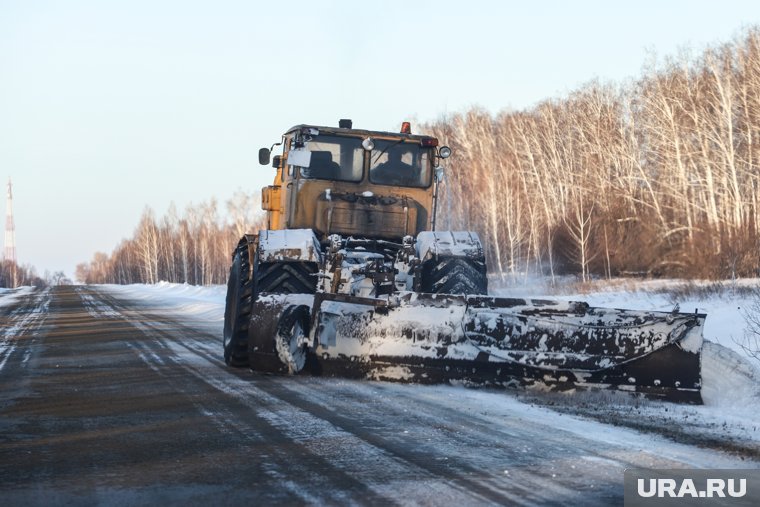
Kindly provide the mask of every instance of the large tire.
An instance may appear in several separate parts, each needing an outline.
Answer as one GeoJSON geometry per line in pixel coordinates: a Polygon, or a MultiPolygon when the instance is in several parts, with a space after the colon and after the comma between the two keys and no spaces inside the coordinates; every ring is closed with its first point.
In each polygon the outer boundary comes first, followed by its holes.
{"type": "Polygon", "coordinates": [[[290,374],[295,374],[301,371],[305,366],[309,352],[308,342],[310,319],[310,310],[308,306],[300,305],[291,305],[284,309],[277,326],[277,333],[275,338],[279,361],[285,366],[285,370],[290,374]]]}
{"type": "Polygon", "coordinates": [[[421,278],[421,291],[429,293],[465,295],[487,295],[487,282],[485,262],[458,257],[439,257],[430,259],[423,264],[421,278]]]}
{"type": "Polygon", "coordinates": [[[297,293],[312,294],[316,292],[317,277],[313,275],[317,272],[317,263],[297,262],[268,262],[259,264],[256,268],[255,276],[256,280],[256,288],[258,293],[296,294],[297,293]]]}
{"type": "Polygon", "coordinates": [[[249,248],[255,247],[246,241],[241,242],[235,251],[228,281],[225,312],[224,333],[224,357],[226,364],[234,367],[253,366],[249,360],[249,329],[253,304],[260,293],[306,293],[313,294],[316,290],[317,278],[313,275],[317,270],[317,263],[295,262],[273,262],[259,263],[257,253],[253,255],[253,266],[250,261],[249,248]]]}
{"type": "Polygon", "coordinates": [[[226,300],[223,338],[224,358],[227,365],[237,367],[248,366],[248,331],[252,305],[254,296],[254,284],[250,275],[251,269],[248,252],[249,245],[243,241],[235,251],[228,281],[226,300]]]}
{"type": "MultiPolygon", "coordinates": [[[[258,313],[253,316],[254,325],[249,335],[249,345],[248,356],[251,369],[263,373],[295,373],[303,367],[301,351],[293,349],[290,354],[281,347],[289,348],[290,337],[299,329],[308,335],[309,310],[307,306],[286,306],[280,315],[269,313],[266,306],[255,305],[258,313]],[[295,358],[292,362],[289,358],[295,358]]],[[[267,262],[254,264],[255,294],[312,294],[316,292],[317,277],[314,275],[318,268],[316,263],[299,262],[267,262]]]]}

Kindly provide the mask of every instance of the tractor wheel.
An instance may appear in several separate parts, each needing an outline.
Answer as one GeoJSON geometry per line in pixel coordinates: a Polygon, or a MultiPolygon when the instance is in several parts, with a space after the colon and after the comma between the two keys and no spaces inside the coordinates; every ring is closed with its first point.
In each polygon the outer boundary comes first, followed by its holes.
{"type": "Polygon", "coordinates": [[[298,293],[311,294],[315,293],[316,289],[317,277],[313,275],[317,272],[317,263],[297,262],[268,262],[258,264],[255,274],[257,293],[269,293],[292,294],[298,293]]]}
{"type": "MultiPolygon", "coordinates": [[[[303,367],[306,355],[306,351],[295,345],[291,349],[291,342],[302,344],[308,335],[310,309],[306,306],[287,305],[279,316],[271,314],[267,306],[253,305],[257,313],[253,315],[254,326],[249,337],[249,362],[252,370],[264,373],[297,373],[303,367]]],[[[316,263],[296,262],[262,262],[254,265],[254,274],[256,295],[263,294],[312,294],[316,292],[317,277],[313,275],[318,269],[316,263]]]]}
{"type": "Polygon", "coordinates": [[[248,244],[241,244],[235,251],[230,271],[227,289],[224,324],[223,343],[225,363],[230,366],[239,367],[248,365],[248,330],[253,299],[254,285],[250,275],[251,268],[248,253],[248,244]]]}
{"type": "Polygon", "coordinates": [[[431,293],[465,295],[487,295],[487,286],[486,267],[485,262],[458,257],[440,257],[436,259],[430,259],[423,264],[421,278],[421,291],[431,293]]]}
{"type": "Polygon", "coordinates": [[[310,309],[306,306],[291,305],[285,309],[278,323],[276,338],[276,347],[280,361],[286,366],[288,373],[295,374],[301,371],[305,365],[309,350],[309,337],[310,309]]]}

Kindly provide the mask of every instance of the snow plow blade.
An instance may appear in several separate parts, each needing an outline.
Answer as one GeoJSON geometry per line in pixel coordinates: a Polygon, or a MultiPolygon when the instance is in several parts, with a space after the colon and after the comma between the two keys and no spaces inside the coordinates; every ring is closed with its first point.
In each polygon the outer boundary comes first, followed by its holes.
{"type": "MultiPolygon", "coordinates": [[[[700,360],[704,314],[673,313],[594,308],[584,303],[473,296],[440,295],[420,293],[396,293],[385,299],[363,298],[339,294],[320,293],[313,297],[307,359],[300,362],[305,369],[317,374],[423,383],[455,381],[494,386],[544,386],[552,390],[570,390],[578,388],[611,389],[639,393],[649,397],[700,404],[700,360]]],[[[259,324],[275,319],[294,304],[284,295],[272,295],[257,303],[251,327],[255,328],[257,316],[263,319],[259,324]]],[[[281,364],[288,359],[285,345],[251,348],[253,368],[259,353],[259,360],[277,354],[281,364]]],[[[292,366],[278,371],[300,371],[292,366]]]]}

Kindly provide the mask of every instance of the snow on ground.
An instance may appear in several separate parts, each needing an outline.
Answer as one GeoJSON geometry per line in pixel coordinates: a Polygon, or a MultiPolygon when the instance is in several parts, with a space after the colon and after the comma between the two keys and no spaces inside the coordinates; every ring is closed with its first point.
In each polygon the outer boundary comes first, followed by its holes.
{"type": "Polygon", "coordinates": [[[14,304],[21,298],[34,292],[36,289],[35,287],[27,286],[15,288],[14,289],[4,288],[0,288],[0,307],[5,307],[14,304]]]}
{"type": "MultiPolygon", "coordinates": [[[[536,399],[510,396],[505,396],[500,392],[488,389],[471,389],[460,386],[411,386],[403,384],[394,384],[388,390],[409,395],[411,390],[415,390],[414,397],[424,400],[432,400],[438,405],[447,406],[453,413],[465,406],[481,419],[492,422],[495,428],[502,426],[505,419],[523,421],[526,426],[535,421],[555,427],[583,439],[593,435],[594,440],[603,444],[624,445],[632,451],[640,452],[661,458],[687,463],[693,468],[733,468],[724,455],[716,453],[708,459],[703,453],[697,453],[682,444],[694,442],[669,442],[656,435],[642,435],[639,431],[633,431],[620,425],[601,424],[583,417],[569,417],[561,411],[547,411],[545,404],[535,403],[536,399]]],[[[639,430],[643,428],[634,426],[634,430],[639,430]]]]}
{"type": "MultiPolygon", "coordinates": [[[[0,371],[4,368],[8,360],[16,349],[17,345],[17,336],[25,329],[33,324],[42,322],[48,309],[49,299],[47,295],[50,289],[46,289],[40,292],[33,309],[21,307],[9,310],[8,318],[0,330],[0,371]]],[[[20,299],[37,291],[35,287],[25,286],[13,289],[0,288],[0,308],[4,308],[14,304],[20,299]]],[[[26,363],[30,358],[30,352],[28,348],[21,363],[26,363]]]]}
{"type": "Polygon", "coordinates": [[[163,308],[180,318],[190,320],[211,334],[218,336],[221,344],[222,332],[223,328],[226,287],[221,285],[204,287],[185,284],[177,284],[165,282],[161,282],[157,284],[108,285],[100,286],[108,291],[122,298],[141,302],[148,305],[163,308]]]}
{"type": "MultiPolygon", "coordinates": [[[[743,280],[721,285],[673,280],[640,282],[621,281],[581,287],[582,291],[569,287],[562,291],[550,290],[545,284],[493,289],[492,294],[513,297],[547,298],[588,302],[592,306],[645,310],[671,311],[677,302],[683,312],[697,311],[708,314],[703,334],[707,340],[703,349],[702,365],[704,406],[687,406],[635,398],[617,393],[576,393],[572,395],[534,392],[517,395],[530,402],[551,407],[555,410],[644,431],[661,433],[674,439],[760,457],[760,417],[755,409],[760,403],[760,363],[739,346],[747,325],[744,316],[760,293],[760,280],[743,280]]],[[[222,286],[202,287],[162,282],[154,285],[104,286],[106,290],[120,297],[141,301],[193,323],[221,339],[226,288],[222,286]]]]}

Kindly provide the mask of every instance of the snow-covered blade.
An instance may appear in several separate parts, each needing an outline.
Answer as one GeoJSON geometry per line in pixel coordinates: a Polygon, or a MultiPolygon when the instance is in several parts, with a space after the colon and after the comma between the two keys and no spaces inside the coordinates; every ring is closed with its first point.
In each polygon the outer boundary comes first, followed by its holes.
{"type": "MultiPolygon", "coordinates": [[[[593,308],[584,303],[471,296],[438,295],[419,293],[395,293],[386,299],[362,298],[345,295],[320,293],[316,295],[312,311],[310,370],[316,373],[427,383],[456,380],[489,385],[528,385],[541,384],[553,389],[594,388],[626,390],[679,401],[700,403],[700,356],[705,315],[593,308]]],[[[289,296],[270,296],[259,311],[268,319],[278,314],[277,307],[287,306],[289,296]]]]}
{"type": "Polygon", "coordinates": [[[494,358],[518,362],[541,368],[595,372],[643,357],[670,344],[678,343],[681,348],[693,352],[698,352],[702,345],[701,326],[705,315],[637,311],[601,308],[592,308],[584,302],[567,302],[481,297],[468,297],[465,333],[468,339],[494,358]],[[700,333],[690,333],[696,327],[700,327],[700,333]]]}

